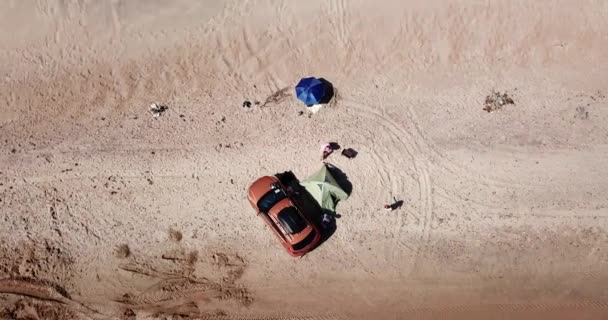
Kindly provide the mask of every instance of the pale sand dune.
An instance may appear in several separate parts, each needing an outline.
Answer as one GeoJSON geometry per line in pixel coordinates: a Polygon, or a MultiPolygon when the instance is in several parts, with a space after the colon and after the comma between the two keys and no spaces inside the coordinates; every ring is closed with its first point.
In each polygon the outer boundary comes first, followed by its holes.
{"type": "Polygon", "coordinates": [[[608,58],[608,2],[602,1],[146,1],[6,1],[0,3],[0,254],[0,297],[0,314],[6,318],[179,319],[186,316],[196,319],[601,319],[608,318],[608,181],[608,58]],[[247,204],[245,189],[259,176],[292,169],[301,179],[320,167],[318,145],[331,140],[360,152],[352,161],[334,154],[328,159],[346,173],[353,186],[352,196],[338,206],[337,232],[303,259],[293,259],[284,251],[247,204]],[[292,88],[301,76],[322,76],[333,83],[338,94],[332,105],[311,116],[297,114],[305,108],[294,98],[292,88]],[[516,102],[492,114],[482,110],[484,99],[492,90],[507,91],[516,102]],[[261,101],[285,88],[288,96],[264,107],[242,108],[243,100],[261,101]],[[156,120],[147,111],[151,103],[165,104],[170,108],[156,120]],[[401,209],[388,213],[381,206],[394,197],[405,201],[401,209]],[[26,284],[13,279],[30,278],[26,284]]]}

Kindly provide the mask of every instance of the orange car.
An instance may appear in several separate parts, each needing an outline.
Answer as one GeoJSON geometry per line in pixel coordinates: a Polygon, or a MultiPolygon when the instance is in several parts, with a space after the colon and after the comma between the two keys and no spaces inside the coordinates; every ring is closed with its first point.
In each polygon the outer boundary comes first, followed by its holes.
{"type": "Polygon", "coordinates": [[[253,182],[248,191],[248,200],[252,206],[273,231],[283,245],[292,256],[302,256],[311,250],[318,244],[321,239],[321,235],[317,226],[309,220],[307,216],[303,214],[301,207],[296,202],[292,200],[292,195],[276,176],[264,176],[253,182]]]}

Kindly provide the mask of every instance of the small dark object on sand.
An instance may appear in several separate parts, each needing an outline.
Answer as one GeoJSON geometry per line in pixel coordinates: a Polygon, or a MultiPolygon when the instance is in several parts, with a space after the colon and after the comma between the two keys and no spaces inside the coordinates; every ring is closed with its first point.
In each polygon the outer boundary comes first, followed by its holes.
{"type": "Polygon", "coordinates": [[[576,108],[576,113],[575,118],[583,120],[588,119],[589,115],[589,113],[584,106],[580,106],[576,108]]]}
{"type": "Polygon", "coordinates": [[[346,148],[340,153],[344,156],[350,159],[352,159],[356,157],[358,153],[358,152],[351,148],[346,148]]]}
{"type": "Polygon", "coordinates": [[[384,205],[384,209],[387,211],[392,211],[398,209],[402,207],[404,202],[403,200],[397,200],[394,196],[393,198],[393,203],[384,205]]]}
{"type": "Polygon", "coordinates": [[[493,90],[491,94],[486,97],[483,110],[489,112],[497,111],[501,109],[504,105],[511,104],[515,104],[514,101],[506,92],[501,94],[500,92],[493,90]]]}
{"type": "Polygon", "coordinates": [[[245,100],[242,105],[244,109],[245,108],[251,108],[252,104],[250,101],[246,100],[245,100]]]}
{"type": "Polygon", "coordinates": [[[158,118],[161,114],[165,112],[169,108],[165,105],[160,105],[153,103],[155,104],[151,104],[149,110],[151,114],[152,114],[154,118],[158,118]]]}

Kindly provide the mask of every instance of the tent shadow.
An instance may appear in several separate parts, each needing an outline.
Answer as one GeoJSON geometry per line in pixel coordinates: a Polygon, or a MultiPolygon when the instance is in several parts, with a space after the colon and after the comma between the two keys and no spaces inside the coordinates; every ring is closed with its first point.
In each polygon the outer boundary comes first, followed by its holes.
{"type": "Polygon", "coordinates": [[[313,250],[319,247],[333,235],[337,229],[336,218],[341,217],[330,210],[322,208],[314,198],[305,188],[301,187],[299,194],[298,200],[303,209],[308,216],[312,223],[316,225],[320,231],[321,235],[321,240],[317,246],[313,250]],[[330,223],[324,227],[322,221],[325,213],[329,214],[332,218],[330,223]]]}
{"type": "Polygon", "coordinates": [[[323,98],[318,102],[321,104],[326,104],[330,102],[334,95],[334,88],[331,82],[330,82],[323,78],[318,78],[318,80],[322,82],[325,87],[325,94],[323,98]]]}
{"type": "Polygon", "coordinates": [[[334,234],[337,228],[336,219],[341,217],[340,215],[326,209],[322,208],[314,198],[305,188],[301,186],[299,181],[292,172],[288,171],[276,175],[285,186],[293,191],[291,195],[301,208],[303,212],[309,220],[317,226],[321,234],[321,240],[318,245],[311,250],[314,250],[320,246],[334,234]],[[325,213],[329,214],[332,218],[331,223],[323,227],[322,220],[325,213]]]}
{"type": "Polygon", "coordinates": [[[352,184],[349,180],[348,177],[343,171],[331,164],[327,163],[327,165],[328,169],[340,187],[350,196],[353,190],[353,188],[352,184]]]}

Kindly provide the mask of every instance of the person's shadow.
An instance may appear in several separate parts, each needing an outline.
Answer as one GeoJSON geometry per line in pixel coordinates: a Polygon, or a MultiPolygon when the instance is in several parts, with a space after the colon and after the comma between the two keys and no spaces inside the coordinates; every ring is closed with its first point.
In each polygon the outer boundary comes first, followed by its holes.
{"type": "Polygon", "coordinates": [[[395,210],[401,208],[403,206],[404,202],[403,200],[399,200],[391,204],[390,205],[391,210],[395,210]]]}

